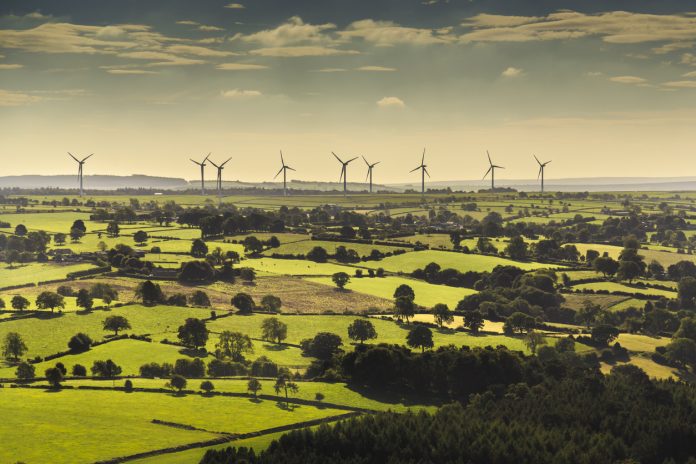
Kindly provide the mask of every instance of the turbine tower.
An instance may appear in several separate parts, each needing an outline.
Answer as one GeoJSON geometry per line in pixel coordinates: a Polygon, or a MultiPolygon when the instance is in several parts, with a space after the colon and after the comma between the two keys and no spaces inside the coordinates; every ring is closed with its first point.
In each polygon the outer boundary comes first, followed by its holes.
{"type": "Polygon", "coordinates": [[[540,168],[539,170],[538,177],[541,181],[541,193],[544,193],[544,174],[545,168],[551,161],[551,160],[544,162],[545,163],[540,162],[538,158],[534,155],[533,155],[538,164],[540,168]]]}
{"type": "Polygon", "coordinates": [[[373,169],[376,165],[380,163],[379,161],[371,164],[366,160],[364,156],[362,156],[363,159],[368,169],[366,177],[366,181],[367,181],[369,177],[369,192],[372,193],[373,191],[373,176],[372,178],[373,169]]]}
{"type": "Polygon", "coordinates": [[[201,195],[205,195],[204,173],[205,168],[206,164],[210,155],[210,152],[203,160],[202,162],[198,162],[192,159],[190,159],[193,163],[198,165],[200,166],[201,176],[201,195]]]}
{"type": "Polygon", "coordinates": [[[231,157],[224,162],[219,165],[215,164],[212,160],[209,160],[212,165],[217,169],[217,178],[216,185],[218,193],[218,197],[221,198],[222,196],[222,172],[224,168],[224,167],[231,159],[231,157]]]}
{"type": "Polygon", "coordinates": [[[344,196],[348,195],[347,194],[347,165],[351,162],[358,158],[356,157],[355,157],[345,162],[338,157],[334,152],[332,152],[333,156],[342,164],[341,173],[341,174],[339,178],[340,183],[342,179],[343,180],[344,188],[344,196]]]}
{"type": "Polygon", "coordinates": [[[424,163],[425,149],[424,147],[422,158],[421,165],[420,165],[409,172],[413,172],[420,169],[422,170],[421,174],[422,178],[422,194],[424,197],[425,193],[425,184],[424,186],[425,179],[425,175],[427,174],[429,178],[430,176],[427,170],[427,166],[424,163]]]}
{"type": "Polygon", "coordinates": [[[484,180],[487,177],[488,173],[491,173],[491,190],[493,191],[495,188],[495,169],[504,169],[504,167],[496,165],[494,165],[491,159],[490,155],[488,151],[486,151],[488,158],[490,166],[488,170],[483,177],[484,180]]]}
{"type": "Polygon", "coordinates": [[[84,193],[83,188],[83,165],[85,164],[86,160],[90,158],[94,154],[91,154],[80,160],[74,156],[68,151],[69,156],[75,160],[79,165],[78,169],[79,191],[79,196],[82,197],[84,193]]]}
{"type": "Polygon", "coordinates": [[[285,164],[284,161],[282,150],[280,151],[281,163],[281,167],[280,169],[274,178],[275,180],[282,171],[283,175],[283,186],[284,196],[287,196],[287,170],[297,171],[295,169],[285,164]]]}

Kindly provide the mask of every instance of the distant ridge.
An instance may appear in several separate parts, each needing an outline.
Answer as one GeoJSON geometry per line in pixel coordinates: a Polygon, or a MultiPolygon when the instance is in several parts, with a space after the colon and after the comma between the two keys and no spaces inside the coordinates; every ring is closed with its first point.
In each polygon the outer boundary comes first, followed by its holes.
{"type": "MultiPolygon", "coordinates": [[[[98,175],[84,175],[84,184],[86,189],[111,190],[126,188],[184,189],[188,187],[188,182],[182,178],[175,178],[152,176],[135,174],[130,176],[98,175]]],[[[24,188],[28,189],[49,188],[72,189],[77,188],[77,177],[73,175],[21,175],[19,176],[8,176],[0,177],[0,188],[24,188]]]]}

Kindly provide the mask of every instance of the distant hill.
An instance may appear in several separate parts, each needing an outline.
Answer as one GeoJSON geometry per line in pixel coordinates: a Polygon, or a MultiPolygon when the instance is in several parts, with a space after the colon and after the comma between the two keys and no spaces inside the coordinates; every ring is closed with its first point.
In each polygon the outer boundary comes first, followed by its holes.
{"type": "MultiPolygon", "coordinates": [[[[188,188],[188,183],[185,179],[142,175],[121,176],[105,175],[84,175],[84,189],[113,190],[121,188],[128,188],[183,189],[188,188]]],[[[52,175],[48,176],[34,175],[22,175],[20,176],[8,176],[0,177],[0,188],[24,188],[28,189],[49,188],[74,189],[78,187],[76,175],[52,175]]]]}

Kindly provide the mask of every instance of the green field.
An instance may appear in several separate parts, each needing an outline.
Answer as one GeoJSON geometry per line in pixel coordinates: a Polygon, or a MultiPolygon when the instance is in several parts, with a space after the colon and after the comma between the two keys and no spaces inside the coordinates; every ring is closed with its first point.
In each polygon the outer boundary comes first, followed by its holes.
{"type": "Polygon", "coordinates": [[[617,291],[631,293],[641,293],[646,295],[661,296],[668,298],[677,298],[677,292],[647,287],[643,288],[626,285],[614,282],[594,282],[592,283],[580,284],[573,287],[574,289],[581,290],[588,289],[586,290],[600,291],[598,290],[613,292],[617,291]]]}
{"type": "Polygon", "coordinates": [[[65,264],[43,263],[15,264],[11,267],[4,263],[0,264],[0,288],[19,285],[30,284],[35,284],[39,282],[62,279],[65,279],[69,273],[90,269],[96,266],[90,263],[65,264]]]}
{"type": "Polygon", "coordinates": [[[88,223],[90,214],[86,212],[62,211],[53,213],[34,213],[30,212],[24,213],[4,214],[0,214],[0,222],[10,222],[11,228],[3,230],[9,231],[13,231],[16,226],[20,224],[24,225],[30,230],[42,230],[51,233],[62,233],[69,234],[72,225],[75,220],[82,219],[86,223],[88,233],[91,229],[88,223]]]}
{"type": "Polygon", "coordinates": [[[359,256],[368,256],[375,248],[383,253],[392,252],[399,250],[409,250],[406,248],[402,248],[389,246],[355,243],[312,240],[307,236],[305,241],[295,241],[281,246],[277,248],[272,248],[264,252],[265,255],[269,256],[275,253],[280,254],[303,254],[305,255],[315,247],[322,247],[330,254],[334,254],[337,247],[342,246],[356,251],[359,256]]]}
{"type": "MultiPolygon", "coordinates": [[[[640,249],[638,252],[639,255],[644,256],[644,262],[649,263],[654,260],[667,267],[680,261],[692,261],[696,262],[696,255],[685,254],[681,254],[674,252],[658,251],[646,249],[640,249]]],[[[608,255],[617,260],[620,253],[623,248],[619,246],[600,244],[596,244],[576,243],[575,245],[580,253],[584,255],[588,249],[597,251],[601,254],[608,253],[608,255]]]]}
{"type": "Polygon", "coordinates": [[[4,389],[0,399],[0,408],[3,412],[3,445],[0,449],[0,462],[13,462],[69,464],[94,461],[211,439],[220,436],[215,433],[179,429],[151,423],[153,419],[188,425],[215,432],[242,433],[341,414],[338,410],[301,405],[291,409],[280,408],[274,401],[253,402],[245,398],[219,397],[208,398],[198,395],[176,396],[158,393],[127,393],[108,391],[67,390],[52,392],[36,389],[4,389]],[[40,443],[42,446],[27,446],[28,443],[40,443]],[[85,405],[92,405],[86,412],[85,405]]]}
{"type": "Polygon", "coordinates": [[[346,272],[352,275],[356,269],[352,267],[340,265],[332,263],[316,263],[312,261],[304,260],[299,260],[264,258],[246,259],[241,262],[240,267],[250,267],[261,273],[280,275],[301,276],[329,276],[339,272],[346,272]]]}
{"type": "MultiPolygon", "coordinates": [[[[387,299],[393,299],[394,292],[398,286],[403,284],[408,285],[414,290],[416,298],[415,299],[416,304],[429,308],[438,303],[446,303],[452,310],[456,306],[458,302],[466,296],[476,293],[476,291],[469,289],[430,284],[424,281],[393,276],[388,276],[383,278],[352,278],[345,288],[351,291],[358,292],[376,296],[387,299]]],[[[317,278],[309,278],[308,280],[326,285],[335,286],[330,277],[321,277],[317,278]]]]}
{"type": "Polygon", "coordinates": [[[443,269],[450,268],[456,269],[461,272],[472,271],[482,272],[489,271],[499,265],[505,266],[509,265],[518,267],[524,270],[531,270],[548,267],[547,265],[531,262],[520,262],[498,257],[473,254],[469,254],[429,250],[424,251],[412,252],[396,256],[388,257],[380,261],[369,261],[360,265],[374,269],[383,268],[388,271],[409,273],[421,268],[432,262],[439,264],[443,269]]]}

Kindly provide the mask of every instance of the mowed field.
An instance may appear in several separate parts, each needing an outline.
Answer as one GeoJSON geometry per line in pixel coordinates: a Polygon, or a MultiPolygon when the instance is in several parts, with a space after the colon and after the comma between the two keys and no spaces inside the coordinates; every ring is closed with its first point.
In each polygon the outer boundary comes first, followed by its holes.
{"type": "Polygon", "coordinates": [[[640,293],[653,296],[662,296],[668,298],[677,298],[677,292],[647,287],[644,288],[631,286],[615,282],[591,282],[593,283],[580,284],[573,287],[574,289],[581,290],[606,291],[613,292],[640,293]]]}
{"type": "MultiPolygon", "coordinates": [[[[424,281],[393,276],[388,276],[383,278],[352,278],[345,288],[350,292],[357,292],[372,295],[386,299],[393,299],[395,290],[401,285],[409,285],[414,291],[416,304],[429,308],[438,303],[446,303],[452,310],[462,298],[477,292],[471,289],[430,284],[424,281]]],[[[308,278],[308,280],[336,288],[330,277],[320,277],[316,278],[308,278]]]]}
{"type": "Polygon", "coordinates": [[[252,401],[247,398],[221,397],[206,397],[199,395],[176,396],[162,393],[128,393],[108,391],[66,390],[55,392],[40,389],[6,388],[0,396],[0,409],[3,413],[3,445],[0,449],[0,462],[52,463],[61,464],[85,463],[190,443],[209,440],[220,437],[220,433],[244,433],[326,417],[339,415],[345,411],[301,405],[288,409],[280,406],[274,401],[252,401]],[[186,430],[152,423],[153,419],[191,426],[210,431],[186,430]],[[41,446],[27,446],[38,442],[41,446]]]}
{"type": "Polygon", "coordinates": [[[497,265],[505,266],[509,265],[518,267],[524,270],[531,270],[550,267],[541,263],[512,261],[508,259],[490,256],[449,252],[432,250],[416,251],[396,256],[388,257],[380,261],[371,261],[360,264],[363,266],[376,269],[381,268],[394,273],[400,272],[409,273],[417,269],[423,268],[428,264],[434,262],[439,264],[442,269],[451,268],[464,272],[469,271],[483,272],[493,270],[497,265]]]}
{"type": "MultiPolygon", "coordinates": [[[[649,263],[654,260],[667,267],[680,261],[691,261],[696,262],[696,255],[690,254],[652,250],[650,249],[640,249],[637,254],[644,256],[645,263],[649,263]]],[[[623,248],[619,246],[600,244],[575,243],[575,245],[580,253],[585,255],[588,249],[597,251],[601,254],[606,253],[613,258],[617,260],[623,248]]]]}
{"type": "Polygon", "coordinates": [[[0,288],[19,285],[34,284],[40,282],[61,279],[65,279],[69,273],[81,271],[97,267],[93,264],[89,263],[59,264],[55,263],[43,263],[13,264],[11,267],[3,262],[0,266],[0,288]]]}

